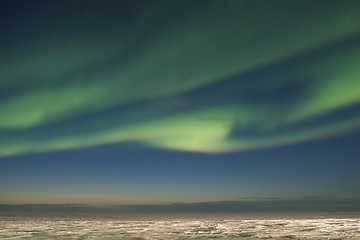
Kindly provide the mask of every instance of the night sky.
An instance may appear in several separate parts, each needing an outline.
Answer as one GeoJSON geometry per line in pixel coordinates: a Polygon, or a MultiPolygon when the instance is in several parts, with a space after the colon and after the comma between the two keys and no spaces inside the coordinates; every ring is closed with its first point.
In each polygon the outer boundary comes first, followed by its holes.
{"type": "MultiPolygon", "coordinates": [[[[357,201],[360,210],[360,52],[360,1],[266,0],[233,1],[155,0],[151,1],[127,0],[109,1],[1,0],[0,8],[0,204],[34,204],[147,205],[214,203],[218,209],[230,202],[238,204],[253,203],[260,208],[266,203],[289,204],[313,206],[323,203],[339,209],[357,201]]],[[[196,204],[190,210],[197,210],[196,204]]]]}

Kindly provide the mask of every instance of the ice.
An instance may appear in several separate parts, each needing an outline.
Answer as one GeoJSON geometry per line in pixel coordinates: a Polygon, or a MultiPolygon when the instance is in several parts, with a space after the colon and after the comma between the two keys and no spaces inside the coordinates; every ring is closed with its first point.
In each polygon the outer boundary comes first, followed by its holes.
{"type": "Polygon", "coordinates": [[[60,216],[56,214],[29,214],[25,215],[20,214],[0,214],[0,239],[85,239],[135,239],[139,240],[152,239],[156,240],[165,239],[230,239],[315,239],[360,239],[360,217],[343,215],[339,216],[310,216],[297,217],[270,215],[260,215],[252,216],[241,213],[223,214],[160,214],[83,214],[79,215],[71,213],[60,216]]]}

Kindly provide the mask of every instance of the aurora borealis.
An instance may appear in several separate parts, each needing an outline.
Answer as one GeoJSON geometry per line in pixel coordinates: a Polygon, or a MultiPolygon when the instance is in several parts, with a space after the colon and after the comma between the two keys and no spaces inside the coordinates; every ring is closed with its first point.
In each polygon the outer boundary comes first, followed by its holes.
{"type": "MultiPolygon", "coordinates": [[[[299,1],[295,0],[217,1],[139,1],[44,1],[38,0],[24,1],[1,1],[0,14],[0,159],[6,172],[1,178],[0,188],[6,192],[3,202],[8,203],[16,198],[11,172],[17,161],[29,166],[38,161],[49,167],[54,164],[74,165],[75,170],[89,158],[89,164],[98,169],[101,162],[114,166],[132,159],[116,160],[116,156],[128,156],[123,151],[140,151],[134,161],[148,162],[163,166],[158,171],[166,171],[162,158],[168,158],[166,165],[180,156],[191,159],[202,158],[215,168],[219,167],[214,158],[227,159],[237,155],[291,148],[295,144],[306,146],[300,156],[307,159],[314,159],[312,151],[307,151],[312,142],[335,141],[342,137],[359,141],[358,132],[360,125],[360,1],[299,1]],[[106,149],[110,146],[120,146],[118,152],[101,150],[97,160],[91,155],[92,149],[106,149]]],[[[339,145],[342,150],[336,153],[327,150],[313,169],[318,169],[328,161],[344,161],[344,151],[356,169],[360,170],[353,151],[339,145]]],[[[207,201],[206,196],[178,199],[181,193],[171,191],[163,201],[207,201]]],[[[214,190],[217,194],[210,194],[208,200],[226,200],[233,197],[214,190]]],[[[354,179],[344,177],[349,170],[346,166],[341,174],[341,186],[352,183],[354,179]]],[[[280,195],[262,192],[265,188],[261,187],[259,191],[244,191],[251,195],[280,195]]],[[[133,202],[136,194],[129,197],[123,196],[123,202],[133,202]]],[[[48,186],[39,192],[47,199],[48,186]]],[[[148,202],[161,201],[149,193],[144,193],[152,196],[148,202]]],[[[110,198],[103,202],[114,202],[118,197],[110,198]]],[[[67,191],[70,181],[63,191],[75,193],[74,189],[67,191]]],[[[40,197],[27,202],[42,202],[40,197]]],[[[82,202],[81,197],[68,200],[82,202]]],[[[332,171],[326,170],[326,180],[332,171]]],[[[352,196],[360,197],[358,190],[352,196]]],[[[104,178],[104,185],[111,181],[104,178]]],[[[123,194],[130,194],[127,188],[123,194]]],[[[45,173],[44,179],[51,178],[45,173]]],[[[324,194],[334,194],[326,190],[324,194]]],[[[191,165],[190,159],[184,162],[191,165]]],[[[336,197],[340,194],[335,188],[336,197]]],[[[284,155],[276,153],[277,158],[284,155]]]]}

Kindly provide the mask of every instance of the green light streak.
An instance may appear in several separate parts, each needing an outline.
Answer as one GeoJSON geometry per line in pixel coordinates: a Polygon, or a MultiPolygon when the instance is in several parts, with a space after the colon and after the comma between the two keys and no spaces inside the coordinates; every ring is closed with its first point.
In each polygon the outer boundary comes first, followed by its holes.
{"type": "Polygon", "coordinates": [[[276,1],[271,3],[251,1],[227,1],[221,4],[217,1],[210,1],[191,8],[185,3],[175,1],[164,5],[159,2],[154,3],[153,10],[146,4],[135,11],[134,16],[104,20],[104,24],[117,19],[120,25],[80,29],[87,24],[70,26],[71,18],[57,23],[52,30],[46,30],[46,24],[19,29],[19,33],[7,37],[0,58],[0,94],[3,94],[0,105],[0,136],[0,156],[5,155],[66,149],[129,141],[134,141],[157,147],[188,151],[214,152],[247,149],[292,143],[327,136],[360,127],[358,116],[339,118],[323,125],[316,124],[298,131],[294,126],[356,104],[360,101],[360,71],[357,63],[360,55],[358,35],[360,31],[360,9],[356,1],[319,3],[276,1]],[[231,76],[241,76],[236,89],[224,88],[225,95],[216,98],[218,91],[206,92],[198,96],[192,94],[215,83],[227,85],[231,76]],[[278,101],[281,87],[297,83],[304,88],[298,96],[288,97],[282,101],[278,101]],[[233,132],[245,132],[248,128],[264,135],[231,137],[233,132]],[[287,61],[295,61],[290,67],[271,72],[272,67],[287,61]],[[175,96],[185,96],[184,104],[172,105],[170,99],[175,96]],[[227,96],[226,92],[231,90],[239,94],[227,96]],[[124,22],[131,19],[131,26],[125,27],[124,22]],[[283,127],[289,128],[287,132],[277,132],[283,127]],[[94,38],[92,32],[101,33],[100,37],[94,38]],[[84,118],[81,122],[71,123],[79,118],[84,118]],[[354,37],[353,44],[345,44],[354,37]],[[44,32],[44,37],[35,37],[44,32]],[[113,112],[101,116],[102,112],[113,112]],[[324,54],[320,48],[327,48],[324,54]],[[247,74],[253,77],[247,80],[247,74]]]}

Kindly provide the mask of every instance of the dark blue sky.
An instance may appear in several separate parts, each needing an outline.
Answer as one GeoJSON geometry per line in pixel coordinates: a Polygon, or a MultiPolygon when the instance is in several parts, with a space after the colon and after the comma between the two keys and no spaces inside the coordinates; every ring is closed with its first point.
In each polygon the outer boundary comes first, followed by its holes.
{"type": "Polygon", "coordinates": [[[358,185],[360,163],[358,159],[360,134],[356,133],[276,148],[219,154],[204,154],[131,147],[127,144],[118,144],[82,149],[15,156],[2,158],[0,172],[1,203],[60,203],[121,204],[226,201],[279,199],[301,199],[305,197],[325,197],[325,199],[358,199],[360,195],[358,185]]]}

